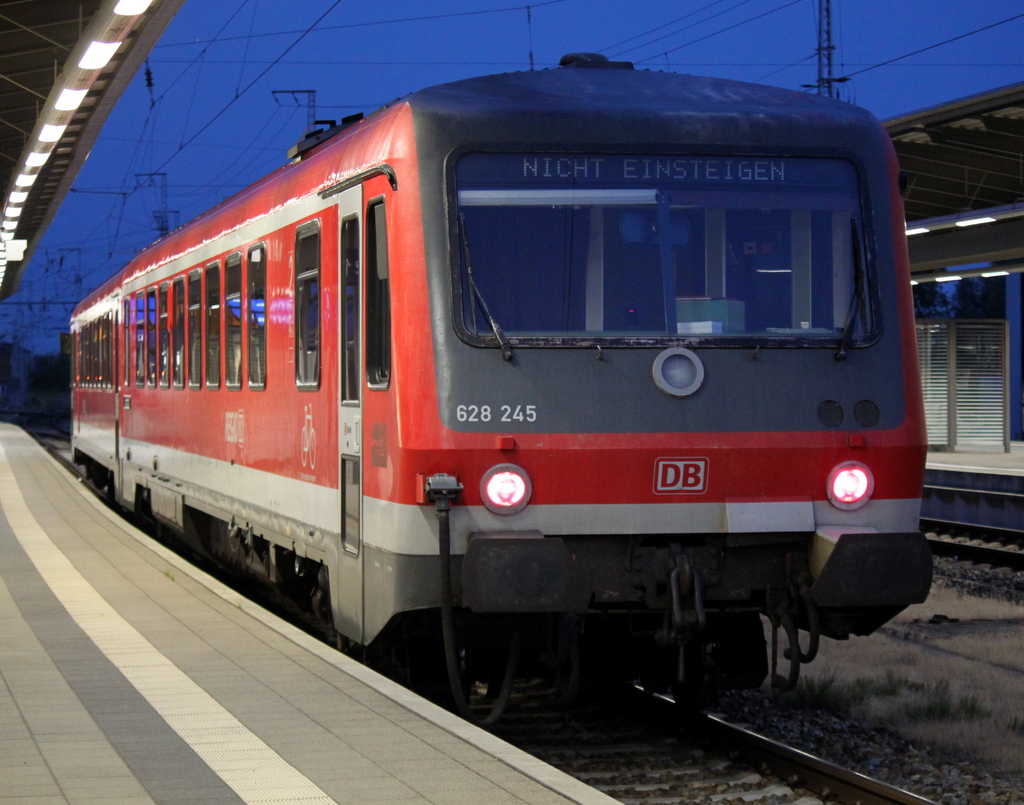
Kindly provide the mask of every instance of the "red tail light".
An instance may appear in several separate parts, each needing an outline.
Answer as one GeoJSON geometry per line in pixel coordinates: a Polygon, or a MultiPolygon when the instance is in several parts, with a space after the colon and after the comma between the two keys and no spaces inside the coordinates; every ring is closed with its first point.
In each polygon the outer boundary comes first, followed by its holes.
{"type": "Polygon", "coordinates": [[[528,503],[532,494],[532,485],[528,475],[522,468],[512,464],[499,464],[489,469],[481,480],[480,491],[485,506],[494,513],[509,514],[522,510],[528,503]]]}
{"type": "Polygon", "coordinates": [[[873,475],[867,466],[857,461],[849,461],[838,465],[832,470],[828,478],[827,491],[830,502],[839,509],[850,510],[858,508],[866,503],[870,498],[874,488],[874,482],[873,475]]]}

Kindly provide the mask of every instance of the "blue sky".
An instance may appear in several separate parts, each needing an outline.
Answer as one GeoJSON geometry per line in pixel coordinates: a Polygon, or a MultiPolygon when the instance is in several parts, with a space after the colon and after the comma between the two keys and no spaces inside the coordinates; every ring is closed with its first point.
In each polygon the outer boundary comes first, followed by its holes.
{"type": "MultiPolygon", "coordinates": [[[[151,91],[141,70],[114,110],[75,185],[36,252],[12,304],[0,304],[0,339],[21,335],[36,352],[54,352],[71,305],[158,236],[154,214],[169,209],[171,223],[183,223],[284,163],[286,150],[299,138],[307,124],[309,91],[315,92],[317,119],[332,119],[372,109],[425,86],[482,74],[531,69],[553,68],[564,53],[594,50],[648,69],[719,76],[798,89],[816,80],[817,0],[544,0],[528,5],[509,0],[381,0],[373,4],[336,0],[187,0],[150,56],[151,91]],[[166,173],[166,208],[153,178],[166,173]]],[[[835,75],[852,77],[839,88],[840,95],[884,119],[1024,80],[1024,7],[1010,0],[832,0],[835,75]]]]}

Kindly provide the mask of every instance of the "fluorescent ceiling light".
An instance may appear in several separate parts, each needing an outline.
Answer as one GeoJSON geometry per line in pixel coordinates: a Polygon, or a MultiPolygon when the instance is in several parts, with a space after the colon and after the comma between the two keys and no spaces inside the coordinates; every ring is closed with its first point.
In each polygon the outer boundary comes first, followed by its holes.
{"type": "Polygon", "coordinates": [[[20,187],[29,187],[34,183],[37,177],[37,174],[30,174],[20,173],[15,180],[15,184],[20,187]]]}
{"type": "Polygon", "coordinates": [[[905,233],[908,236],[927,233],[931,231],[930,229],[923,227],[915,227],[917,228],[907,229],[905,233]]]}
{"type": "Polygon", "coordinates": [[[13,233],[4,231],[6,232],[0,232],[0,241],[4,241],[6,242],[12,240],[13,236],[13,233]]]}
{"type": "Polygon", "coordinates": [[[16,218],[20,216],[22,212],[22,207],[16,207],[8,206],[4,211],[4,216],[10,218],[16,218]]]}
{"type": "Polygon", "coordinates": [[[72,111],[78,109],[85,97],[88,91],[87,89],[78,90],[64,89],[61,93],[56,102],[54,108],[63,111],[72,111]]]}
{"type": "Polygon", "coordinates": [[[918,281],[914,280],[911,280],[910,284],[913,286],[917,286],[919,284],[918,281]]]}
{"type": "Polygon", "coordinates": [[[954,276],[942,277],[936,277],[935,280],[937,282],[946,282],[957,281],[962,279],[962,277],[958,275],[952,275],[954,276]]]}
{"type": "Polygon", "coordinates": [[[18,191],[14,191],[10,193],[8,198],[9,202],[14,203],[21,203],[28,199],[28,192],[18,191]]]}
{"type": "Polygon", "coordinates": [[[1004,271],[995,271],[991,272],[981,273],[981,277],[987,278],[1003,276],[1008,276],[1010,272],[1004,271]]]}
{"type": "Polygon", "coordinates": [[[41,130],[38,138],[40,142],[58,142],[63,135],[66,128],[66,124],[62,125],[44,124],[41,130]]]}
{"type": "Polygon", "coordinates": [[[51,154],[48,152],[34,152],[29,153],[26,158],[26,167],[39,167],[45,164],[51,154]]]}
{"type": "Polygon", "coordinates": [[[2,228],[9,231],[14,231],[17,227],[17,222],[8,220],[4,220],[2,223],[2,228]]]}
{"type": "Polygon", "coordinates": [[[991,223],[996,221],[997,219],[987,216],[976,218],[959,221],[956,221],[956,226],[965,227],[986,223],[991,223]]]}
{"type": "Polygon", "coordinates": [[[143,13],[151,4],[152,0],[120,0],[114,9],[114,13],[124,16],[135,16],[143,13]]]}
{"type": "Polygon", "coordinates": [[[101,69],[106,66],[121,44],[120,42],[110,42],[92,41],[88,47],[79,62],[79,67],[83,69],[90,70],[101,69]]]}

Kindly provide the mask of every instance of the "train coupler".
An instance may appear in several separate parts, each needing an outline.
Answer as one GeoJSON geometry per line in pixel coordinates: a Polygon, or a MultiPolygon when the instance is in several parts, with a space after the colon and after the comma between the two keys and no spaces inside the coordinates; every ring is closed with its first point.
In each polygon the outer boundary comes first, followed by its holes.
{"type": "Polygon", "coordinates": [[[703,583],[699,569],[688,554],[683,552],[679,545],[673,544],[668,577],[665,615],[663,624],[656,634],[656,641],[663,646],[684,646],[696,635],[704,631],[706,627],[706,616],[703,597],[703,583]]]}

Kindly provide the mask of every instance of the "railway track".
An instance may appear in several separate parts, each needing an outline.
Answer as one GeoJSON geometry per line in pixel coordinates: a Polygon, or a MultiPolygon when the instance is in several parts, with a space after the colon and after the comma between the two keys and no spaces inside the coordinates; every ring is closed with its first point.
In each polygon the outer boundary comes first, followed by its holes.
{"type": "Polygon", "coordinates": [[[770,802],[782,805],[812,805],[823,802],[866,805],[929,805],[930,800],[851,771],[729,723],[711,714],[680,725],[671,698],[634,691],[619,691],[613,699],[568,711],[541,695],[518,689],[506,717],[493,730],[502,738],[627,805],[682,805],[686,803],[731,801],[770,802]]]}
{"type": "MultiPolygon", "coordinates": [[[[508,715],[493,729],[500,737],[627,805],[681,805],[694,802],[763,801],[783,805],[815,805],[824,801],[848,805],[934,805],[932,801],[830,763],[708,714],[680,728],[672,700],[631,690],[612,703],[595,701],[569,711],[559,703],[556,692],[536,682],[518,686],[508,715]]],[[[65,438],[48,428],[32,435],[70,472],[88,485],[88,478],[70,461],[65,438]]],[[[483,707],[481,695],[474,700],[483,707]]]]}
{"type": "Polygon", "coordinates": [[[713,742],[719,742],[724,747],[740,747],[746,758],[757,759],[769,766],[777,775],[785,777],[788,782],[794,778],[804,787],[823,797],[838,796],[838,802],[865,805],[925,805],[932,801],[808,754],[712,716],[707,715],[703,727],[713,742]]]}
{"type": "MultiPolygon", "coordinates": [[[[958,530],[961,535],[955,536],[947,532],[943,525],[925,521],[922,525],[926,532],[933,555],[957,560],[989,565],[995,568],[1008,568],[1016,572],[1024,572],[1024,549],[1016,542],[1011,542],[1012,537],[1003,532],[999,534],[999,539],[992,539],[991,530],[977,527],[961,526],[958,530]]],[[[1019,538],[1024,542],[1024,533],[1020,533],[1019,538]]]]}

